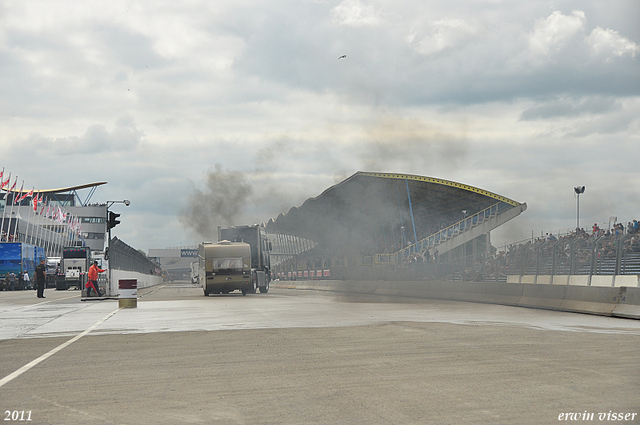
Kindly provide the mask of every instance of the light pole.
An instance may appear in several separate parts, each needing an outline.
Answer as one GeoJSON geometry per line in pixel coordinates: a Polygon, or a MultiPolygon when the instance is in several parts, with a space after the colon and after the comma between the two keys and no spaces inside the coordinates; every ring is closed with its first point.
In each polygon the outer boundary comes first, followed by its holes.
{"type": "Polygon", "coordinates": [[[583,194],[585,190],[585,186],[578,186],[574,188],[574,190],[577,196],[577,220],[576,231],[579,231],[580,228],[579,223],[579,200],[580,194],[583,194]]]}
{"type": "MultiPolygon", "coordinates": [[[[120,201],[107,201],[106,218],[106,225],[108,232],[108,242],[107,251],[105,254],[105,259],[109,260],[110,253],[111,233],[111,229],[121,222],[117,218],[121,215],[109,211],[109,209],[113,204],[117,203],[121,203],[128,207],[130,204],[130,200],[124,200],[120,201]]],[[[109,295],[113,296],[114,292],[112,283],[112,279],[111,264],[109,264],[108,273],[109,295]]]]}

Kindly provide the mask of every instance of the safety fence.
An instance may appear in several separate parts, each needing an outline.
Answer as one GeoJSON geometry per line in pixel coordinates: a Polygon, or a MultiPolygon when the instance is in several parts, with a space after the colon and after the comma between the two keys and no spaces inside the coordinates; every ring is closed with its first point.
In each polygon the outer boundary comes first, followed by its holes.
{"type": "MultiPolygon", "coordinates": [[[[319,270],[297,270],[290,278],[305,279],[345,279],[450,281],[505,282],[513,277],[526,276],[528,279],[515,279],[523,282],[536,276],[544,276],[544,279],[535,279],[531,281],[555,281],[554,276],[567,283],[569,277],[610,276],[627,276],[640,275],[640,234],[628,234],[623,236],[568,236],[555,240],[540,240],[510,245],[508,249],[490,255],[485,253],[460,257],[450,261],[424,261],[418,256],[400,264],[376,262],[370,257],[363,262],[341,266],[332,265],[329,272],[319,276],[319,270]]],[[[586,280],[580,278],[585,282],[594,282],[590,278],[586,280]]],[[[289,279],[288,272],[283,278],[289,279]]]]}
{"type": "Polygon", "coordinates": [[[141,273],[142,274],[160,274],[159,266],[148,258],[142,253],[131,247],[116,237],[112,238],[108,252],[109,267],[118,270],[123,270],[141,273]]]}
{"type": "Polygon", "coordinates": [[[606,276],[621,275],[640,275],[640,235],[628,234],[621,236],[569,236],[556,240],[541,240],[511,245],[508,249],[489,256],[467,257],[450,262],[428,263],[409,263],[405,269],[411,271],[414,276],[428,276],[434,279],[488,281],[506,281],[508,276],[587,276],[602,275],[606,276]]]}

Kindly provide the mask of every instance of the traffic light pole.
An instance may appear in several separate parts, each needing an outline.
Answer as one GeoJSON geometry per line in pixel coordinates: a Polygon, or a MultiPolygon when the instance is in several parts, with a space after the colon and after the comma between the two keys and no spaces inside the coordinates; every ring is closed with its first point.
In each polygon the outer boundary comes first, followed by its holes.
{"type": "Polygon", "coordinates": [[[111,253],[111,229],[107,223],[108,231],[108,239],[107,256],[107,260],[109,260],[108,273],[108,286],[109,290],[107,295],[111,297],[111,296],[115,296],[115,295],[112,290],[112,278],[111,263],[109,258],[111,253]]]}
{"type": "Polygon", "coordinates": [[[107,252],[106,259],[109,260],[108,274],[108,278],[109,292],[108,296],[117,296],[116,288],[112,284],[112,270],[110,256],[111,258],[111,229],[121,222],[117,219],[120,215],[108,210],[115,203],[123,203],[127,208],[130,204],[130,200],[124,200],[122,201],[107,201],[106,218],[106,225],[108,232],[108,239],[107,252]]]}

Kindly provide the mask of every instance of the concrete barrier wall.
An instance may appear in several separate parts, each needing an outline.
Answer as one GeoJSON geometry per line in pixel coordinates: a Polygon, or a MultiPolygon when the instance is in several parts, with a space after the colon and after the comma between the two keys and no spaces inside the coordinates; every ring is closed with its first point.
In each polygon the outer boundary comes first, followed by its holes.
{"type": "Polygon", "coordinates": [[[272,287],[341,292],[357,294],[398,296],[459,301],[488,303],[586,313],[640,319],[640,287],[616,287],[572,285],[486,282],[416,281],[347,281],[310,280],[300,281],[272,282],[272,287]]]}
{"type": "Polygon", "coordinates": [[[162,276],[158,276],[129,271],[116,270],[114,268],[111,272],[111,277],[112,281],[108,295],[113,297],[118,295],[118,281],[121,279],[137,279],[137,288],[143,288],[157,285],[163,282],[162,276]]]}

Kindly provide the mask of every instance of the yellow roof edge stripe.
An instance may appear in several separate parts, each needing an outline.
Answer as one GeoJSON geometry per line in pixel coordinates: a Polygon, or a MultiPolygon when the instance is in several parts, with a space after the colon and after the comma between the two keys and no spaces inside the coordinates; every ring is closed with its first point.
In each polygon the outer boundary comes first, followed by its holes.
{"type": "Polygon", "coordinates": [[[34,193],[41,193],[39,194],[49,193],[70,192],[70,191],[82,189],[99,186],[102,185],[107,184],[107,182],[95,182],[97,183],[92,183],[74,186],[64,188],[52,189],[38,190],[34,190],[34,193]]]}
{"type": "Polygon", "coordinates": [[[486,190],[463,184],[442,179],[406,174],[385,173],[365,172],[360,171],[355,174],[366,176],[395,179],[403,179],[438,184],[458,188],[490,197],[514,206],[522,205],[521,203],[486,190]]]}

